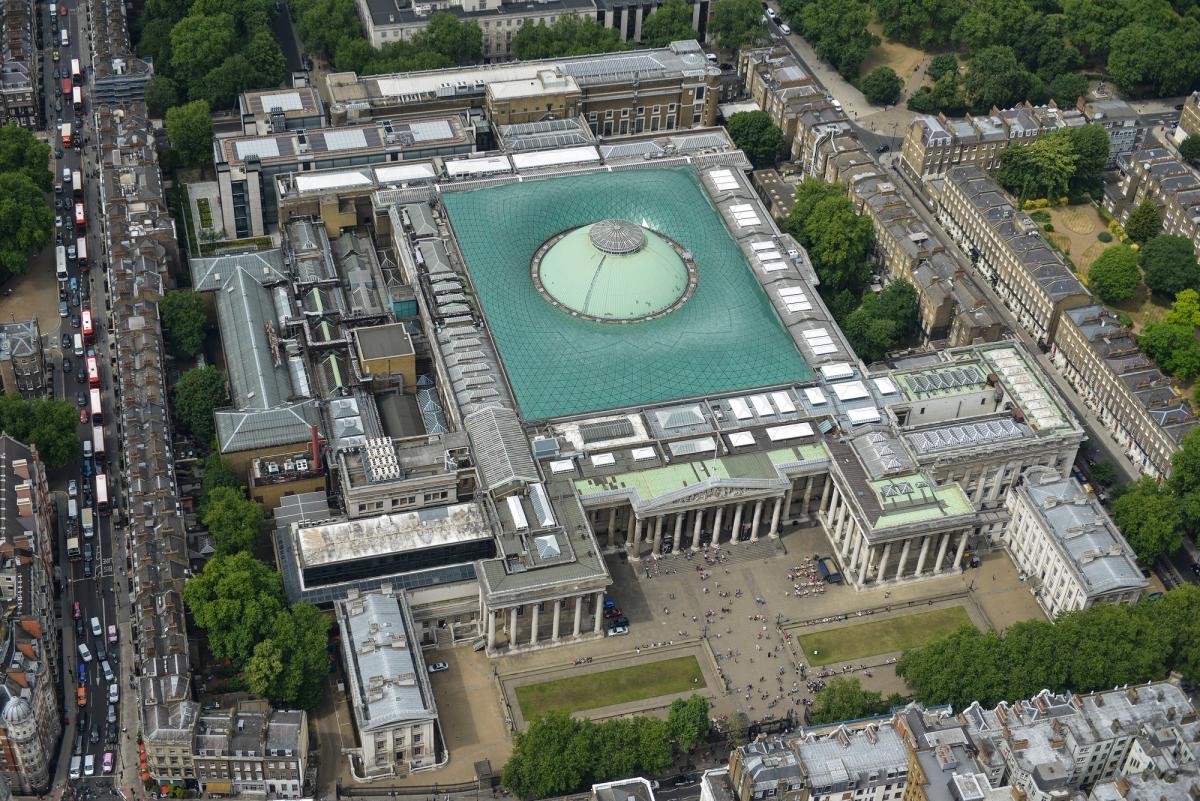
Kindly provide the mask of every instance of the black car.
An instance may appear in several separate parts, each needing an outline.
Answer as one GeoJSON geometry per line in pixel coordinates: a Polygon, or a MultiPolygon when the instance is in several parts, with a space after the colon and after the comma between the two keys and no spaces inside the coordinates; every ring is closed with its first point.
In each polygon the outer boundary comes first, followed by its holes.
{"type": "Polygon", "coordinates": [[[63,373],[70,373],[73,366],[71,360],[67,357],[63,357],[63,373]]]}
{"type": "Polygon", "coordinates": [[[1192,562],[1190,566],[1193,573],[1200,576],[1200,563],[1196,562],[1192,562]]]}
{"type": "Polygon", "coordinates": [[[79,369],[76,373],[76,378],[78,383],[82,384],[87,381],[87,377],[84,369],[79,369]]]}
{"type": "MultiPolygon", "coordinates": [[[[61,347],[65,349],[66,348],[70,348],[72,344],[72,338],[70,334],[64,333],[61,336],[61,347]]],[[[60,289],[60,299],[62,299],[62,292],[60,289]]]]}
{"type": "Polygon", "coordinates": [[[93,558],[93,551],[91,543],[84,543],[83,548],[83,557],[85,561],[90,563],[93,558]]]}
{"type": "Polygon", "coordinates": [[[118,739],[118,735],[117,724],[114,722],[106,724],[106,743],[111,744],[115,744],[118,739]]]}
{"type": "MultiPolygon", "coordinates": [[[[80,319],[79,315],[73,315],[71,318],[71,324],[73,328],[80,328],[80,319]]],[[[77,300],[73,305],[78,305],[77,300]]]]}
{"type": "Polygon", "coordinates": [[[89,743],[95,743],[99,742],[100,736],[100,732],[98,726],[93,726],[90,731],[89,738],[89,743]]]}
{"type": "Polygon", "coordinates": [[[84,623],[82,618],[76,618],[74,622],[75,624],[76,636],[81,637],[85,636],[85,632],[84,623]]]}
{"type": "Polygon", "coordinates": [[[88,728],[88,714],[86,708],[80,710],[77,717],[77,726],[79,731],[82,732],[88,728]]]}
{"type": "Polygon", "coordinates": [[[608,628],[611,629],[624,626],[626,627],[630,624],[628,619],[625,615],[621,615],[608,621],[608,628]]]}
{"type": "Polygon", "coordinates": [[[884,153],[889,152],[890,148],[888,144],[884,143],[879,145],[876,149],[876,153],[884,153]]]}
{"type": "Polygon", "coordinates": [[[90,482],[85,482],[83,486],[82,495],[82,502],[85,507],[91,507],[93,503],[93,497],[90,482]]]}
{"type": "Polygon", "coordinates": [[[87,408],[89,402],[87,396],[83,391],[79,391],[76,396],[77,404],[80,408],[87,408]]]}
{"type": "Polygon", "coordinates": [[[84,566],[83,570],[84,578],[92,578],[93,573],[93,569],[92,562],[88,560],[84,562],[84,566]]]}

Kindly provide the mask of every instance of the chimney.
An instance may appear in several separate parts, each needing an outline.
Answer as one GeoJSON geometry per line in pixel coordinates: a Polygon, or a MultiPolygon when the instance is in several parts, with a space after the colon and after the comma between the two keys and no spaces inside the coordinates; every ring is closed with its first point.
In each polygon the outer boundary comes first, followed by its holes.
{"type": "Polygon", "coordinates": [[[321,468],[321,462],[318,429],[316,425],[311,425],[310,456],[315,470],[319,471],[321,468]]]}
{"type": "Polygon", "coordinates": [[[27,460],[23,459],[19,459],[12,462],[13,472],[19,477],[25,480],[29,480],[31,478],[27,460]]]}

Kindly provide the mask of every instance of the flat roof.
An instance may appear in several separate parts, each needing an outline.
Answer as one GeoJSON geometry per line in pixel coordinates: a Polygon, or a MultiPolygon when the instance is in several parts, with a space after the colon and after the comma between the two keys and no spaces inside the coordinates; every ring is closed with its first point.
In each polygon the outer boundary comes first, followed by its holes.
{"type": "Polygon", "coordinates": [[[345,561],[365,559],[384,554],[399,553],[490,538],[492,532],[480,508],[474,503],[463,503],[355,520],[341,521],[311,526],[297,525],[293,534],[297,544],[297,555],[301,569],[345,561]]]}
{"type": "Polygon", "coordinates": [[[352,330],[357,338],[360,355],[366,360],[412,355],[414,351],[412,340],[404,322],[384,325],[356,328],[352,330]]]}
{"type": "Polygon", "coordinates": [[[793,342],[692,168],[646,169],[558,177],[463,191],[447,187],[442,198],[525,420],[541,419],[802,381],[813,373],[793,342]],[[657,318],[630,323],[591,321],[557,309],[538,293],[530,277],[530,264],[538,248],[554,235],[577,226],[605,219],[627,219],[666,236],[691,252],[700,273],[694,294],[680,308],[657,318]]]}
{"type": "Polygon", "coordinates": [[[883,511],[873,524],[873,530],[879,530],[919,522],[936,520],[973,513],[973,506],[963,490],[957,483],[938,486],[923,472],[912,475],[886,478],[870,482],[883,511]]]}

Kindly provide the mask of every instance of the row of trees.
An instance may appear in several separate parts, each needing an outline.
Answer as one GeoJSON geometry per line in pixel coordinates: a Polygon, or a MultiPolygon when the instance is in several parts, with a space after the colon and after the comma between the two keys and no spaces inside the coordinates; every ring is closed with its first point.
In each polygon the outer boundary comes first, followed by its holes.
{"type": "Polygon", "coordinates": [[[31,257],[42,250],[50,243],[55,221],[54,213],[46,202],[44,193],[51,190],[53,177],[49,169],[50,147],[37,140],[29,130],[8,123],[0,128],[0,233],[0,280],[24,273],[31,257]]]}
{"type": "Polygon", "coordinates": [[[242,90],[279,85],[286,76],[286,60],[270,26],[275,9],[271,0],[148,0],[135,22],[134,31],[139,54],[154,58],[155,74],[146,88],[146,101],[153,113],[162,113],[181,102],[203,99],[213,108],[231,108],[242,90]]]}
{"type": "MultiPolygon", "coordinates": [[[[1158,235],[1146,242],[1139,251],[1134,249],[1138,245],[1118,245],[1106,249],[1089,268],[1088,285],[1103,301],[1117,303],[1133,297],[1142,281],[1155,294],[1170,297],[1200,284],[1200,268],[1191,242],[1182,236],[1158,235]]],[[[1154,342],[1157,337],[1151,336],[1155,323],[1149,323],[1143,332],[1148,341],[1154,342]]],[[[1161,336],[1167,329],[1160,326],[1157,330],[1161,336]]],[[[1188,326],[1187,335],[1191,336],[1193,328],[1188,326]]],[[[1157,324],[1172,325],[1161,320],[1157,324]]]]}
{"type": "MultiPolygon", "coordinates": [[[[1126,95],[1175,95],[1187,93],[1200,77],[1200,23],[1193,0],[1171,3],[1166,0],[890,0],[871,0],[871,6],[886,36],[929,50],[958,50],[971,62],[971,71],[990,75],[989,80],[1009,83],[1002,106],[1023,101],[1041,102],[1067,87],[1059,81],[1084,67],[1102,70],[1126,95]]],[[[985,113],[991,106],[967,86],[971,108],[985,113]]]]}
{"type": "Polygon", "coordinates": [[[1000,155],[1000,167],[996,174],[997,182],[1021,201],[1032,198],[1046,198],[1053,201],[1065,197],[1078,201],[1085,192],[1098,192],[1101,182],[1101,176],[1109,155],[1109,135],[1101,125],[1090,124],[1075,128],[1066,128],[1044,134],[1030,144],[1011,144],[1000,155]]]}
{"type": "Polygon", "coordinates": [[[885,697],[880,693],[864,689],[857,678],[840,676],[830,679],[824,688],[816,693],[813,704],[808,710],[807,719],[810,724],[817,725],[858,719],[887,713],[893,708],[907,704],[909,699],[897,692],[885,697]]]}
{"type": "Polygon", "coordinates": [[[1159,600],[1132,605],[1103,604],[1063,615],[1054,623],[1034,619],[1017,623],[1001,634],[966,627],[928,645],[905,652],[895,667],[921,701],[927,704],[949,703],[960,709],[976,700],[987,706],[1002,700],[1029,698],[1041,690],[1085,692],[1165,677],[1172,669],[1191,679],[1200,676],[1200,586],[1186,585],[1168,593],[1159,600]]]}
{"type": "Polygon", "coordinates": [[[764,111],[737,112],[729,117],[726,127],[735,145],[743,151],[756,169],[772,167],[787,154],[788,144],[782,130],[774,125],[769,114],[764,111]]]}
{"type": "Polygon", "coordinates": [[[676,699],[671,705],[667,720],[642,716],[612,719],[599,723],[576,719],[563,712],[551,712],[531,722],[527,730],[515,734],[513,752],[502,773],[502,783],[515,795],[524,799],[547,798],[577,791],[593,783],[639,775],[652,776],[660,774],[672,764],[673,747],[685,753],[706,742],[709,732],[708,702],[703,696],[693,695],[685,699],[676,699]]]}
{"type": "Polygon", "coordinates": [[[870,6],[863,0],[782,0],[780,6],[783,16],[812,46],[817,55],[829,63],[842,75],[854,83],[858,80],[860,67],[871,49],[880,43],[880,39],[867,29],[872,17],[870,6]]]}
{"type": "Polygon", "coordinates": [[[1200,323],[1200,312],[1197,305],[1197,292],[1189,289],[1179,293],[1169,312],[1161,319],[1146,324],[1137,342],[1142,350],[1156,362],[1163,371],[1183,381],[1190,381],[1200,375],[1200,343],[1196,339],[1196,333],[1200,323]]]}

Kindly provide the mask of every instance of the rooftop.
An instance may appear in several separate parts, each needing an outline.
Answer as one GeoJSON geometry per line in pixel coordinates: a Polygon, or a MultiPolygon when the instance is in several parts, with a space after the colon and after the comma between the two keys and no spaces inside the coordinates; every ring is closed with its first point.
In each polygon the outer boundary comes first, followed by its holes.
{"type": "Polygon", "coordinates": [[[691,169],[651,169],[559,177],[466,191],[448,191],[442,196],[524,418],[531,420],[793,382],[808,378],[812,373],[787,334],[743,256],[691,169]],[[692,297],[675,311],[649,320],[617,325],[585,320],[554,307],[536,291],[529,277],[533,254],[551,237],[578,226],[612,218],[630,220],[670,238],[690,253],[697,266],[697,284],[692,297]]]}

